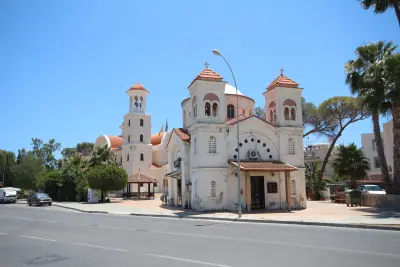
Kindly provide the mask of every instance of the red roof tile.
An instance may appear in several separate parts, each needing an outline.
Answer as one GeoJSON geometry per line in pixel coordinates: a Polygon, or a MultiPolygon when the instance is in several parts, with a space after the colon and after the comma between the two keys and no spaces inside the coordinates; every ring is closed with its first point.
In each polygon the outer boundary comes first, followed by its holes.
{"type": "Polygon", "coordinates": [[[229,120],[226,122],[227,124],[232,125],[236,123],[237,123],[237,119],[239,119],[239,122],[248,118],[247,116],[240,114],[239,116],[229,120]]]}
{"type": "Polygon", "coordinates": [[[190,138],[190,134],[187,132],[188,131],[182,128],[174,128],[175,133],[184,141],[186,142],[190,142],[191,136],[190,138]]]}
{"type": "MultiPolygon", "coordinates": [[[[263,171],[278,172],[291,171],[295,171],[298,169],[297,168],[291,165],[278,161],[241,161],[240,164],[240,169],[244,171],[263,171]]],[[[237,167],[238,165],[236,160],[230,160],[229,163],[237,167]]]]}
{"type": "Polygon", "coordinates": [[[139,90],[146,91],[148,92],[142,84],[137,83],[137,84],[132,85],[128,91],[133,90],[139,90]]]}
{"type": "Polygon", "coordinates": [[[118,147],[123,145],[124,141],[125,140],[121,137],[117,136],[107,136],[110,141],[111,145],[111,149],[118,149],[118,147]]]}
{"type": "Polygon", "coordinates": [[[128,178],[128,183],[157,183],[157,179],[150,177],[139,172],[129,177],[128,178]]]}
{"type": "Polygon", "coordinates": [[[223,77],[214,71],[208,68],[204,68],[196,77],[191,83],[189,86],[189,87],[197,80],[214,81],[222,81],[223,77]]]}
{"type": "Polygon", "coordinates": [[[293,80],[281,74],[267,87],[267,90],[270,90],[276,87],[294,88],[297,88],[299,84],[293,80]]]}

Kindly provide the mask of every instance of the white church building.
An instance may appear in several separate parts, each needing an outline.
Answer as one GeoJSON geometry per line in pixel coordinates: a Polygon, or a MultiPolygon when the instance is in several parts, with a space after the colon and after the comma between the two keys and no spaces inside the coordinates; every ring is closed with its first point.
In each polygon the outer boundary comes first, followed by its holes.
{"type": "Polygon", "coordinates": [[[254,100],[239,92],[239,117],[236,113],[237,94],[235,88],[223,81],[223,77],[209,68],[204,68],[188,87],[190,97],[182,101],[183,127],[173,129],[166,146],[168,158],[168,192],[170,204],[177,205],[201,211],[226,210],[236,210],[238,206],[238,161],[240,157],[240,189],[242,209],[248,210],[265,209],[301,209],[306,207],[305,176],[303,148],[303,131],[301,97],[303,92],[296,82],[281,74],[269,85],[264,93],[265,99],[266,121],[258,118],[253,114],[254,100]],[[239,127],[239,147],[237,143],[237,127],[239,127]]]}
{"type": "Polygon", "coordinates": [[[158,133],[151,134],[151,117],[146,111],[146,103],[149,93],[142,84],[135,84],[127,91],[129,111],[124,117],[120,136],[103,135],[98,137],[95,143],[95,147],[106,145],[115,152],[117,161],[128,173],[128,186],[120,192],[129,197],[134,192],[162,192],[167,194],[170,204],[201,211],[238,210],[238,159],[240,158],[240,182],[241,205],[244,210],[302,209],[306,207],[305,178],[303,147],[303,131],[301,98],[302,90],[296,82],[281,74],[267,87],[264,93],[265,99],[266,121],[253,115],[255,101],[238,91],[238,100],[235,88],[223,81],[223,77],[206,67],[195,78],[188,87],[190,97],[182,101],[182,128],[175,128],[169,131],[163,127],[158,133]],[[239,148],[237,144],[237,127],[239,127],[239,148]],[[239,117],[236,108],[237,99],[239,103],[239,117]]]}

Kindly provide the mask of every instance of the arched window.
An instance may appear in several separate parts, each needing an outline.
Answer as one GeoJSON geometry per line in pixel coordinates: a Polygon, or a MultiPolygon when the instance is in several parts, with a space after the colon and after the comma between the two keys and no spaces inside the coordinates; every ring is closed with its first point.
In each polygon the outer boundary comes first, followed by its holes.
{"type": "Polygon", "coordinates": [[[296,110],[293,106],[291,109],[291,120],[295,121],[296,119],[296,110]]]}
{"type": "Polygon", "coordinates": [[[233,119],[235,116],[235,109],[233,105],[231,104],[230,103],[227,107],[227,118],[229,119],[233,119]]]}
{"type": "Polygon", "coordinates": [[[274,112],[273,118],[274,116],[274,122],[278,121],[277,120],[276,109],[274,109],[273,114],[274,112]]]}
{"type": "Polygon", "coordinates": [[[128,121],[128,126],[130,126],[130,118],[128,121]]]}
{"type": "Polygon", "coordinates": [[[205,105],[205,116],[210,116],[211,114],[211,106],[210,102],[206,102],[205,105]]]}
{"type": "Polygon", "coordinates": [[[294,180],[291,180],[290,187],[291,185],[291,194],[292,196],[296,196],[296,184],[294,180]]]}
{"type": "Polygon", "coordinates": [[[193,113],[193,117],[196,118],[197,116],[197,100],[196,96],[194,96],[192,102],[193,113]]]}
{"type": "Polygon", "coordinates": [[[289,138],[288,141],[288,154],[294,155],[295,153],[295,143],[293,138],[289,138]]]}
{"type": "Polygon", "coordinates": [[[212,108],[212,115],[215,117],[219,116],[218,115],[218,104],[217,103],[213,103],[212,108]]]}
{"type": "Polygon", "coordinates": [[[144,124],[144,123],[143,119],[140,119],[140,126],[143,126],[144,124]]]}
{"type": "Polygon", "coordinates": [[[143,142],[143,134],[141,134],[140,137],[140,142],[143,142]]]}
{"type": "Polygon", "coordinates": [[[284,116],[285,120],[289,120],[289,108],[287,107],[285,107],[284,112],[284,116]]]}
{"type": "Polygon", "coordinates": [[[271,108],[270,113],[270,122],[273,122],[273,111],[271,108]]]}
{"type": "Polygon", "coordinates": [[[129,154],[127,154],[126,159],[126,161],[129,161],[129,154]]]}
{"type": "Polygon", "coordinates": [[[144,154],[142,152],[140,155],[140,161],[144,161],[144,154]]]}
{"type": "Polygon", "coordinates": [[[216,183],[213,179],[213,181],[211,181],[211,197],[216,197],[216,183]]]}
{"type": "Polygon", "coordinates": [[[128,142],[130,142],[131,141],[130,136],[129,134],[128,136],[128,142]]]}
{"type": "Polygon", "coordinates": [[[210,136],[209,141],[209,153],[216,153],[216,140],[215,136],[210,136]]]}

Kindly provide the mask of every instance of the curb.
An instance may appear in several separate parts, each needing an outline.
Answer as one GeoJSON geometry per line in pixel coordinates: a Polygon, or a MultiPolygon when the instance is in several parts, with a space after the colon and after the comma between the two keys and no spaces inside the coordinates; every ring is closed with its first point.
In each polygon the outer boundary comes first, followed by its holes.
{"type": "Polygon", "coordinates": [[[364,229],[379,230],[400,231],[400,226],[398,227],[393,226],[389,225],[388,226],[382,225],[357,224],[341,223],[332,223],[316,222],[294,221],[289,221],[267,220],[245,219],[238,219],[240,218],[234,219],[226,218],[204,217],[194,217],[180,216],[157,214],[145,214],[131,213],[130,215],[134,216],[143,217],[149,217],[170,218],[181,219],[204,220],[224,221],[235,222],[247,222],[263,224],[280,224],[297,225],[318,226],[322,226],[342,228],[351,228],[364,229]]]}
{"type": "MultiPolygon", "coordinates": [[[[343,228],[364,229],[375,230],[400,231],[400,225],[399,227],[388,225],[389,226],[383,225],[357,224],[343,223],[331,223],[317,222],[295,221],[289,221],[267,220],[245,219],[238,219],[240,218],[233,219],[227,218],[205,217],[189,217],[181,215],[150,214],[131,213],[126,215],[141,217],[166,218],[180,219],[199,220],[209,220],[231,222],[247,222],[263,224],[280,224],[295,225],[318,226],[332,227],[343,228]]],[[[89,211],[60,205],[52,203],[53,205],[58,207],[77,211],[85,213],[114,214],[104,211],[89,211]]]]}
{"type": "Polygon", "coordinates": [[[88,211],[76,208],[64,206],[63,205],[55,204],[54,203],[51,205],[58,207],[66,209],[68,209],[81,212],[88,213],[94,213],[105,214],[109,214],[109,212],[103,211],[88,211]]]}

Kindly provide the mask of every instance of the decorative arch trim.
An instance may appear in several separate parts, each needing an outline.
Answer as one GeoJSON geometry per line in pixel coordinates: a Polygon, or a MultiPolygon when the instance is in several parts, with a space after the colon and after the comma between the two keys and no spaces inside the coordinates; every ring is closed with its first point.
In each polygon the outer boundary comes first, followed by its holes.
{"type": "Polygon", "coordinates": [[[204,101],[208,101],[207,100],[211,102],[216,101],[220,102],[219,101],[219,99],[217,95],[213,93],[209,93],[204,96],[204,101]]]}
{"type": "Polygon", "coordinates": [[[295,101],[291,99],[287,99],[283,102],[283,106],[293,106],[297,107],[297,105],[295,101]]]}

